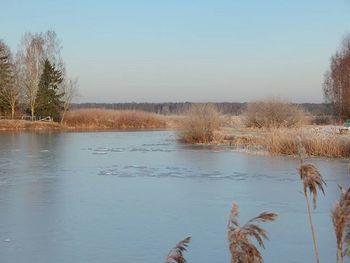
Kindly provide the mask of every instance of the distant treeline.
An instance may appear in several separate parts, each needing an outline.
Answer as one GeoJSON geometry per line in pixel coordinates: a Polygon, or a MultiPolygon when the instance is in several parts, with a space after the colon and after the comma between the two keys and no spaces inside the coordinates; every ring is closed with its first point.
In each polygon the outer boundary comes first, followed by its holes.
{"type": "MultiPolygon", "coordinates": [[[[137,103],[132,102],[128,103],[78,103],[72,104],[72,109],[95,108],[100,108],[118,110],[136,110],[157,113],[166,115],[177,114],[181,114],[187,111],[191,105],[196,104],[189,102],[163,103],[137,103]]],[[[294,104],[299,106],[307,112],[313,115],[332,115],[332,110],[330,104],[320,103],[303,103],[301,104],[294,104]]],[[[230,102],[223,102],[221,103],[213,103],[217,107],[220,112],[224,114],[239,115],[246,109],[248,103],[230,102]]]]}

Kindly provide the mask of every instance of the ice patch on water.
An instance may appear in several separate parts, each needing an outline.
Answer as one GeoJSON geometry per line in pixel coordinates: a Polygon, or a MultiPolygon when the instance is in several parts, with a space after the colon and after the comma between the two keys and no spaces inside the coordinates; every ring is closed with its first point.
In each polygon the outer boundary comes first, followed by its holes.
{"type": "Polygon", "coordinates": [[[7,158],[0,158],[0,167],[4,167],[10,165],[12,162],[12,160],[7,158]]]}
{"type": "Polygon", "coordinates": [[[94,151],[93,154],[96,155],[104,155],[108,154],[108,152],[102,151],[94,151]]]}
{"type": "Polygon", "coordinates": [[[125,152],[125,148],[121,147],[113,147],[111,148],[100,147],[96,148],[90,148],[84,149],[92,152],[92,154],[97,155],[104,155],[110,153],[116,153],[125,152]]]}
{"type": "Polygon", "coordinates": [[[202,171],[199,169],[193,170],[185,167],[177,166],[167,166],[151,167],[144,165],[128,165],[121,167],[115,165],[102,170],[97,175],[107,176],[128,177],[140,177],[163,178],[171,178],[194,179],[201,179],[220,180],[224,179],[231,180],[235,180],[239,181],[247,179],[247,174],[236,172],[230,174],[222,172],[217,170],[211,171],[202,171]]]}
{"type": "Polygon", "coordinates": [[[170,143],[155,143],[153,144],[142,144],[142,146],[147,146],[145,147],[149,146],[151,147],[154,146],[168,146],[172,144],[170,143]]]}

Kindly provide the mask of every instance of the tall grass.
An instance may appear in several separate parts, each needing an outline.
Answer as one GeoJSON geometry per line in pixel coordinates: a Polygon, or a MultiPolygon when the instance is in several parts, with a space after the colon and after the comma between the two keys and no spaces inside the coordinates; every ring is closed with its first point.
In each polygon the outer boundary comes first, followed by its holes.
{"type": "Polygon", "coordinates": [[[161,128],[166,127],[166,123],[165,118],[159,115],[151,113],[138,111],[119,111],[103,109],[84,109],[80,110],[76,110],[68,112],[67,113],[63,124],[70,128],[81,129],[116,129],[151,128],[161,128]]]}
{"type": "Polygon", "coordinates": [[[326,135],[308,132],[296,129],[273,129],[267,137],[264,142],[267,150],[272,154],[283,154],[294,155],[298,154],[298,144],[296,138],[300,135],[302,143],[305,148],[306,153],[311,156],[318,156],[334,158],[350,158],[350,139],[346,137],[341,136],[334,134],[330,134],[326,135]]]}
{"type": "Polygon", "coordinates": [[[345,255],[350,256],[350,187],[346,190],[340,187],[341,194],[339,199],[336,203],[334,207],[331,212],[333,225],[335,233],[337,245],[336,260],[337,263],[343,263],[343,259],[345,255]]]}
{"type": "Polygon", "coordinates": [[[284,102],[278,99],[269,99],[271,100],[253,102],[248,104],[246,111],[244,113],[246,127],[266,128],[289,127],[293,127],[303,125],[306,121],[305,114],[303,110],[296,106],[289,103],[284,102]]]}
{"type": "Polygon", "coordinates": [[[220,127],[220,116],[218,111],[214,105],[210,104],[195,104],[189,109],[183,122],[183,126],[181,130],[178,135],[180,140],[187,143],[209,143],[215,140],[215,133],[220,127]]]}
{"type": "Polygon", "coordinates": [[[3,130],[11,130],[15,131],[26,130],[40,131],[55,130],[60,130],[62,127],[58,123],[54,122],[31,121],[21,120],[0,120],[0,131],[3,130]]]}
{"type": "Polygon", "coordinates": [[[309,222],[313,241],[316,261],[318,263],[320,262],[316,236],[315,229],[312,218],[312,213],[309,200],[309,195],[313,195],[313,209],[316,209],[317,203],[318,189],[324,194],[324,190],[323,186],[326,184],[321,175],[317,167],[312,164],[305,164],[304,159],[306,154],[306,150],[303,145],[300,136],[297,139],[297,145],[300,162],[299,173],[301,181],[302,179],[304,194],[307,206],[309,222]]]}

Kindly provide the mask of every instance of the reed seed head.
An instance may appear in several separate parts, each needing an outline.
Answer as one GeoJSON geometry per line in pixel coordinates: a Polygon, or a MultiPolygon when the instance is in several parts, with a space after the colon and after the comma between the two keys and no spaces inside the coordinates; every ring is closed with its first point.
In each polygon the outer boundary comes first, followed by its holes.
{"type": "Polygon", "coordinates": [[[317,201],[318,189],[322,191],[323,194],[325,194],[323,186],[326,185],[326,184],[321,175],[317,167],[312,164],[302,164],[299,168],[299,174],[302,181],[303,183],[305,196],[307,193],[307,189],[313,196],[313,204],[315,210],[317,203],[317,201]]]}
{"type": "Polygon", "coordinates": [[[166,259],[166,263],[186,263],[186,260],[183,255],[183,252],[187,250],[188,245],[191,240],[191,237],[188,237],[183,240],[182,240],[172,249],[170,251],[166,259]]]}
{"type": "Polygon", "coordinates": [[[242,227],[239,225],[238,218],[239,213],[238,206],[235,202],[232,207],[228,224],[228,235],[229,247],[231,254],[231,263],[262,263],[263,259],[261,254],[257,247],[252,243],[252,238],[256,240],[260,246],[264,248],[264,240],[268,240],[267,232],[257,224],[260,222],[268,222],[273,221],[277,218],[277,214],[272,212],[264,212],[255,217],[250,220],[244,225],[242,227]]]}

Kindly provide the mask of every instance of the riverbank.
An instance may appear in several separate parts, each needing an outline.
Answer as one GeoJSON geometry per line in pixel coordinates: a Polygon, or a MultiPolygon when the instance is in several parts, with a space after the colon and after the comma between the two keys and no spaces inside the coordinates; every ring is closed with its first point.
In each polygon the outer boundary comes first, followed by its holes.
{"type": "Polygon", "coordinates": [[[253,151],[265,151],[270,154],[274,155],[278,155],[282,154],[287,155],[295,155],[298,153],[297,146],[297,138],[300,137],[308,155],[312,156],[334,158],[350,158],[350,133],[342,134],[338,131],[340,127],[332,125],[323,126],[313,125],[305,125],[299,128],[282,128],[266,129],[227,127],[223,128],[218,132],[217,139],[213,144],[220,144],[229,145],[237,148],[241,148],[253,151]]]}
{"type": "Polygon", "coordinates": [[[64,126],[60,124],[55,122],[32,121],[24,120],[0,120],[0,132],[3,131],[43,131],[62,130],[64,126]]]}
{"type": "MultiPolygon", "coordinates": [[[[307,125],[297,128],[275,128],[271,129],[257,128],[246,128],[241,117],[226,117],[222,116],[222,126],[220,130],[215,132],[214,140],[208,144],[215,145],[225,145],[240,149],[256,152],[264,152],[274,155],[297,155],[297,137],[301,138],[308,155],[312,156],[334,158],[350,158],[350,134],[339,134],[339,126],[329,125],[324,126],[316,125],[307,125]]],[[[63,131],[113,131],[133,129],[133,130],[156,129],[178,129],[182,127],[185,116],[174,115],[168,116],[145,112],[129,111],[120,111],[98,110],[92,110],[82,110],[69,112],[66,117],[64,123],[17,120],[0,120],[0,131],[33,131],[38,132],[63,131]]]]}
{"type": "Polygon", "coordinates": [[[138,111],[120,111],[100,109],[85,109],[83,110],[76,110],[67,113],[62,123],[37,121],[19,120],[0,120],[0,131],[50,131],[54,130],[59,131],[94,131],[115,130],[138,129],[158,129],[179,128],[183,119],[183,116],[167,116],[153,113],[138,111]]]}

